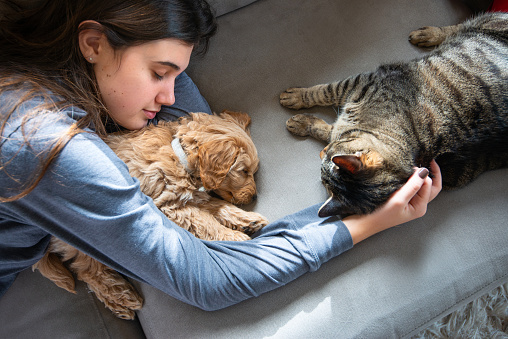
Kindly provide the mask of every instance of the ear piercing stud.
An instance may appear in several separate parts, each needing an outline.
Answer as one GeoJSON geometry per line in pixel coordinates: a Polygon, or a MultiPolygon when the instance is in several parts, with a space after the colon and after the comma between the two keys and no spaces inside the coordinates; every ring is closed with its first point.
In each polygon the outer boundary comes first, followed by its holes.
{"type": "Polygon", "coordinates": [[[89,57],[89,61],[93,61],[93,58],[91,57],[89,57]]]}

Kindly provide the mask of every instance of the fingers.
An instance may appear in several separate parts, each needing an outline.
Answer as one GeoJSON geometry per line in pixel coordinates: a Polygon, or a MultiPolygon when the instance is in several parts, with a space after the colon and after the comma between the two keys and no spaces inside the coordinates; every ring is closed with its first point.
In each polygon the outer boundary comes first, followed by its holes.
{"type": "Polygon", "coordinates": [[[407,183],[403,186],[394,194],[393,199],[399,201],[404,204],[410,203],[416,196],[420,196],[420,198],[424,198],[430,194],[430,188],[425,187],[423,191],[422,190],[429,172],[426,168],[420,168],[422,169],[417,169],[409,179],[407,183]]]}
{"type": "Polygon", "coordinates": [[[422,217],[426,212],[428,203],[434,199],[442,189],[442,181],[440,169],[435,160],[432,160],[430,166],[433,177],[431,180],[428,176],[429,172],[426,168],[417,169],[407,182],[401,189],[407,202],[408,212],[412,214],[415,217],[422,217]]]}
{"type": "Polygon", "coordinates": [[[430,164],[430,170],[433,176],[430,200],[428,201],[432,201],[438,194],[441,190],[442,188],[442,178],[440,169],[436,161],[432,160],[430,164]]]}
{"type": "Polygon", "coordinates": [[[408,184],[411,183],[413,186],[413,190],[418,189],[415,193],[410,199],[408,203],[408,207],[414,215],[414,217],[421,217],[426,213],[427,209],[427,205],[430,200],[432,188],[432,180],[428,177],[429,171],[424,168],[416,171],[414,175],[409,179],[408,184]]]}

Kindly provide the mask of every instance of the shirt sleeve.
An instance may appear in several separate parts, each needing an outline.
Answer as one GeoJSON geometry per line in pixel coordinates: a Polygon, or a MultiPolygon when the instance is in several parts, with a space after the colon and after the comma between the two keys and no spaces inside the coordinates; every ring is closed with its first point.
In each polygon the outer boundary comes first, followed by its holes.
{"type": "MultiPolygon", "coordinates": [[[[92,133],[81,133],[73,138],[63,150],[39,184],[29,195],[8,205],[10,213],[22,218],[23,224],[32,225],[61,239],[125,275],[147,283],[182,301],[206,310],[220,309],[279,287],[309,271],[316,270],[326,261],[352,247],[352,239],[345,225],[337,218],[321,219],[317,217],[317,205],[274,222],[264,228],[253,240],[242,242],[205,241],[198,239],[169,220],[156,208],[151,199],[141,192],[138,180],[130,176],[126,166],[105,143],[92,133]]],[[[22,156],[19,161],[31,161],[22,156]]]]}

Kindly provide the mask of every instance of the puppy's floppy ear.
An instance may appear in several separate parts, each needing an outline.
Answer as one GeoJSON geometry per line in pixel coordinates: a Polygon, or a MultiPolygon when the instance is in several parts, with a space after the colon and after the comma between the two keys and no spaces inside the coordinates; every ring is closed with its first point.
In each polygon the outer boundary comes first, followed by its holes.
{"type": "Polygon", "coordinates": [[[219,140],[215,139],[202,144],[199,148],[199,163],[201,180],[205,189],[209,190],[213,190],[218,188],[224,180],[226,176],[229,172],[238,155],[239,151],[235,141],[231,139],[225,140],[219,138],[219,140]]]}
{"type": "Polygon", "coordinates": [[[240,112],[236,112],[225,110],[219,114],[220,117],[226,120],[231,121],[235,123],[247,131],[249,126],[250,126],[251,120],[251,119],[248,114],[240,112]]]}

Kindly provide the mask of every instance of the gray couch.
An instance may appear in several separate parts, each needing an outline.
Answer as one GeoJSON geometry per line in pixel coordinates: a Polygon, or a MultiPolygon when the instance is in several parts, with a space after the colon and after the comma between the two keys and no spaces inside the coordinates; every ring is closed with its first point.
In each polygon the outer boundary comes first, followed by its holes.
{"type": "MultiPolygon", "coordinates": [[[[508,282],[508,169],[486,173],[465,189],[442,193],[430,205],[425,217],[377,235],[327,263],[318,271],[304,276],[282,288],[221,311],[205,312],[180,302],[145,284],[136,284],[146,300],[137,321],[124,321],[115,318],[79,283],[77,296],[67,293],[41,277],[39,273],[24,271],[0,302],[0,338],[192,338],[387,338],[410,337],[437,319],[501,284],[508,282]]],[[[258,149],[262,165],[257,175],[259,194],[257,202],[247,207],[263,214],[272,220],[325,200],[326,194],[319,177],[319,152],[324,145],[314,140],[293,137],[285,129],[285,122],[294,112],[281,107],[278,102],[278,94],[289,86],[307,86],[331,81],[364,71],[374,70],[381,62],[412,59],[426,53],[407,43],[408,32],[426,25],[446,25],[458,23],[472,14],[464,2],[447,0],[260,0],[210,1],[219,15],[219,31],[205,57],[193,59],[189,72],[215,111],[230,109],[248,112],[253,118],[252,135],[258,149]]],[[[330,122],[336,117],[332,109],[310,109],[330,122]]]]}

